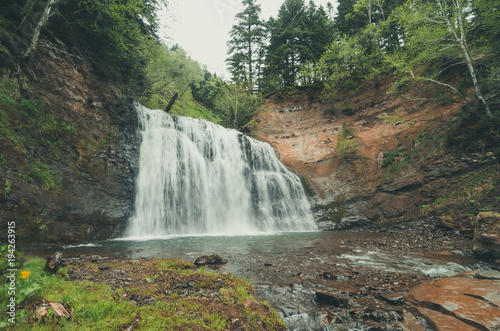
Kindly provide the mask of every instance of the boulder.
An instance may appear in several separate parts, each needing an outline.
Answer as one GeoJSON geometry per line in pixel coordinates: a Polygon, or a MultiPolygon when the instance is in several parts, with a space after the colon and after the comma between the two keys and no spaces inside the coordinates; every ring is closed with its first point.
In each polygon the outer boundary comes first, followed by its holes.
{"type": "Polygon", "coordinates": [[[50,272],[55,273],[59,270],[60,267],[64,266],[63,261],[63,254],[60,252],[56,252],[50,256],[49,255],[46,259],[45,270],[50,272]]]}
{"type": "Polygon", "coordinates": [[[197,265],[201,266],[205,265],[224,264],[229,262],[225,259],[216,254],[212,254],[214,255],[207,256],[203,256],[199,257],[195,260],[194,264],[197,265]]]}
{"type": "Polygon", "coordinates": [[[500,272],[494,271],[487,271],[487,277],[476,278],[476,275],[486,275],[480,272],[474,274],[468,273],[446,278],[436,279],[423,282],[410,290],[405,297],[407,304],[417,310],[422,317],[436,330],[500,330],[500,282],[499,278],[500,272]]]}
{"type": "Polygon", "coordinates": [[[349,305],[349,301],[348,296],[342,293],[329,293],[317,291],[316,294],[316,303],[319,305],[326,305],[338,307],[348,307],[349,305]]]}
{"type": "Polygon", "coordinates": [[[480,214],[477,216],[477,220],[473,242],[473,253],[479,258],[489,260],[500,260],[500,213],[485,212],[480,214]]]}

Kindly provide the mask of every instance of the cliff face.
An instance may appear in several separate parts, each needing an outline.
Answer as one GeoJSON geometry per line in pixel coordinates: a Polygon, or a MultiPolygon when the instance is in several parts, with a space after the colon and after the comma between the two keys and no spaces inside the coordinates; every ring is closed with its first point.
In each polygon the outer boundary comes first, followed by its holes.
{"type": "MultiPolygon", "coordinates": [[[[454,117],[464,105],[457,102],[443,102],[415,100],[399,97],[390,97],[386,94],[390,82],[365,82],[358,90],[339,94],[322,103],[303,97],[292,101],[275,99],[268,102],[256,120],[257,124],[254,133],[258,138],[271,143],[284,163],[305,177],[316,194],[317,212],[324,229],[339,229],[374,223],[380,224],[431,218],[455,229],[471,230],[474,213],[483,208],[499,208],[499,195],[500,172],[495,156],[482,139],[468,140],[452,127],[456,126],[454,117]]],[[[497,133],[489,138],[490,144],[499,138],[497,133]]]]}
{"type": "Polygon", "coordinates": [[[9,87],[4,95],[8,102],[1,103],[3,137],[0,141],[1,160],[0,213],[3,222],[15,221],[19,239],[29,245],[36,242],[65,243],[89,240],[103,239],[120,235],[133,209],[135,182],[138,160],[139,137],[136,130],[137,118],[131,101],[122,99],[116,87],[98,77],[92,66],[78,48],[70,49],[60,41],[40,40],[35,55],[16,67],[7,47],[2,48],[3,70],[2,84],[9,87]]]}
{"type": "MultiPolygon", "coordinates": [[[[463,107],[461,103],[414,100],[387,96],[388,81],[365,82],[357,91],[339,93],[320,102],[305,97],[299,98],[267,101],[263,112],[256,118],[255,137],[272,144],[285,164],[306,178],[315,194],[316,210],[323,229],[344,229],[371,223],[384,224],[430,218],[444,226],[469,233],[479,211],[500,209],[500,168],[491,147],[500,144],[498,129],[489,129],[488,133],[470,140],[451,127],[456,126],[454,115],[463,107]]],[[[137,118],[131,101],[120,97],[117,87],[100,78],[82,50],[64,44],[56,39],[41,39],[34,56],[17,66],[6,35],[0,35],[1,85],[0,98],[0,215],[2,222],[16,221],[19,239],[27,243],[66,243],[110,238],[120,236],[133,210],[140,138],[137,132],[137,118]]],[[[479,125],[470,129],[479,132],[484,129],[479,125]]]]}

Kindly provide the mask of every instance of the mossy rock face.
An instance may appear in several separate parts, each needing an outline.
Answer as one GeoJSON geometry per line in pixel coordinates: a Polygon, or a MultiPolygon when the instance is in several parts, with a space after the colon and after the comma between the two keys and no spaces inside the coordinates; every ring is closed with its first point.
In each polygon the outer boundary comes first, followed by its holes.
{"type": "Polygon", "coordinates": [[[500,213],[487,212],[489,213],[480,213],[477,218],[477,222],[474,235],[473,244],[473,253],[479,258],[487,260],[500,260],[500,213]]]}

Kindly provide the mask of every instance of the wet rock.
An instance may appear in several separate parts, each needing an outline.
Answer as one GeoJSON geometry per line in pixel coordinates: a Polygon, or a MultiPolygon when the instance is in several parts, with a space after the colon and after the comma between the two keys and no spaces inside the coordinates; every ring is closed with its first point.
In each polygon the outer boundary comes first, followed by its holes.
{"type": "Polygon", "coordinates": [[[382,300],[392,305],[402,305],[404,302],[404,297],[402,294],[398,294],[394,293],[396,294],[379,295],[378,297],[382,300]]]}
{"type": "Polygon", "coordinates": [[[316,293],[316,301],[318,305],[329,305],[337,307],[347,307],[349,306],[349,302],[348,298],[344,295],[340,293],[335,294],[318,291],[316,293]]]}
{"type": "Polygon", "coordinates": [[[50,272],[55,273],[59,270],[59,268],[63,266],[63,254],[60,252],[55,252],[55,253],[48,257],[47,258],[45,266],[45,270],[50,272]]]}
{"type": "Polygon", "coordinates": [[[489,213],[481,213],[477,216],[477,220],[473,244],[473,251],[476,256],[483,259],[492,260],[496,260],[500,259],[500,214],[488,212],[489,213]]]}
{"type": "Polygon", "coordinates": [[[494,270],[473,270],[475,271],[466,272],[460,275],[463,277],[469,277],[479,279],[481,279],[500,280],[500,271],[494,270]]]}
{"type": "Polygon", "coordinates": [[[500,281],[496,279],[484,279],[470,278],[470,274],[466,274],[453,277],[426,281],[410,290],[405,299],[412,306],[419,311],[428,322],[439,330],[500,330],[500,281]]]}
{"type": "Polygon", "coordinates": [[[322,222],[321,226],[322,230],[332,231],[347,230],[360,227],[366,225],[370,223],[369,219],[364,216],[359,215],[357,216],[343,217],[340,221],[328,221],[322,222]]]}
{"type": "Polygon", "coordinates": [[[225,264],[229,262],[225,259],[216,254],[212,254],[214,255],[206,256],[202,256],[197,258],[194,263],[196,265],[208,265],[221,264],[225,264]]]}
{"type": "Polygon", "coordinates": [[[284,317],[287,317],[300,314],[305,312],[305,309],[304,309],[300,307],[280,307],[279,309],[282,314],[280,314],[284,317]]]}

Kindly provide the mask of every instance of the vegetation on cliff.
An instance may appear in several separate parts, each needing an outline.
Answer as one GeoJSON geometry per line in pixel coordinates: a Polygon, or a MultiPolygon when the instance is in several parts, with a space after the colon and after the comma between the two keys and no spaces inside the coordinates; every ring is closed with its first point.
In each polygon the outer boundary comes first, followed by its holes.
{"type": "Polygon", "coordinates": [[[475,123],[483,116],[488,121],[498,117],[499,91],[498,77],[499,67],[498,47],[500,12],[497,2],[488,0],[458,1],[441,0],[436,2],[405,0],[389,1],[341,0],[338,4],[336,15],[332,18],[332,7],[316,7],[313,1],[308,4],[303,0],[285,0],[277,16],[266,22],[259,18],[260,6],[254,1],[244,1],[245,10],[237,15],[238,23],[232,29],[228,60],[234,83],[242,85],[251,93],[259,91],[266,95],[295,96],[299,90],[320,91],[324,102],[332,100],[338,92],[350,91],[354,93],[362,81],[380,77],[394,81],[389,92],[411,98],[434,100],[439,102],[456,100],[465,104],[460,115],[473,117],[475,123]]]}

